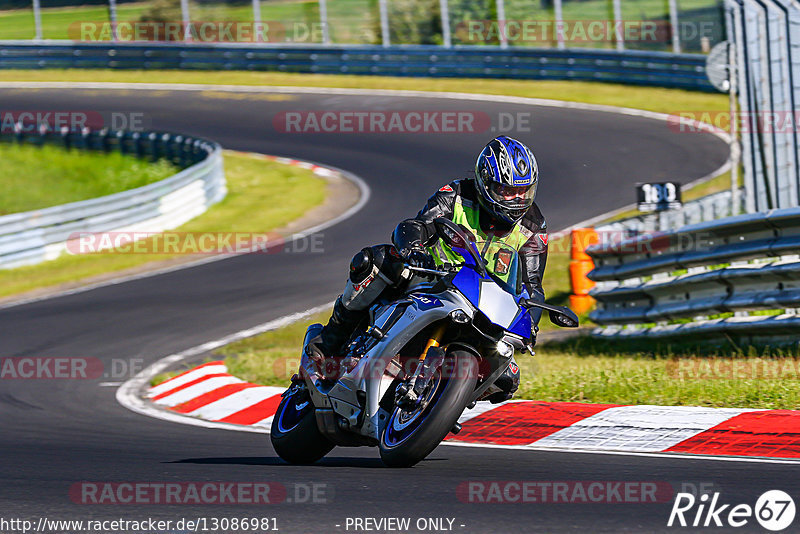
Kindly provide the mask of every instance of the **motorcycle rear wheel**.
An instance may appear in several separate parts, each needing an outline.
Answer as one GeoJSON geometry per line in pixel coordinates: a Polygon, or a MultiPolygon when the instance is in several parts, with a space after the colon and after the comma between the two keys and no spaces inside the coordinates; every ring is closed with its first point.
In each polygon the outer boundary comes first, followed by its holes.
{"type": "Polygon", "coordinates": [[[319,431],[314,413],[314,407],[309,397],[308,391],[303,387],[295,386],[295,391],[286,395],[281,401],[272,422],[270,436],[273,447],[279,456],[284,460],[292,464],[311,464],[319,460],[334,448],[334,444],[319,431]]]}
{"type": "Polygon", "coordinates": [[[411,467],[429,455],[449,433],[465,408],[476,385],[478,373],[478,362],[471,353],[461,350],[454,350],[447,353],[443,367],[452,370],[443,376],[441,367],[432,378],[432,385],[425,396],[429,402],[424,409],[411,412],[395,407],[381,435],[379,445],[381,458],[386,465],[392,467],[411,467]]]}

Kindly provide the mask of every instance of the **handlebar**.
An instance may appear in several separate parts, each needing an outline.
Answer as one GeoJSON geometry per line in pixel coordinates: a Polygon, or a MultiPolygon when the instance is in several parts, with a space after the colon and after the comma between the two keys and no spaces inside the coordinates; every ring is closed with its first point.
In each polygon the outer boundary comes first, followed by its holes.
{"type": "Polygon", "coordinates": [[[417,267],[407,264],[403,266],[413,272],[435,276],[448,276],[449,272],[432,269],[428,269],[420,267],[417,267]]]}

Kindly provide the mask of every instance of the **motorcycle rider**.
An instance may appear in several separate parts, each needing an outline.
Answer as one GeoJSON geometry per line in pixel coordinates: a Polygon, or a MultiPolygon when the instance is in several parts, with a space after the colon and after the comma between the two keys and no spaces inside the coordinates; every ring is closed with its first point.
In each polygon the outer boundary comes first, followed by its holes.
{"type": "MultiPolygon", "coordinates": [[[[307,344],[308,356],[324,369],[325,359],[337,356],[356,327],[365,317],[370,306],[386,291],[396,290],[403,282],[401,274],[405,263],[418,267],[433,268],[438,264],[457,263],[458,259],[436,235],[433,220],[439,217],[446,217],[467,228],[480,241],[493,237],[519,253],[522,281],[532,298],[543,301],[542,279],[546,262],[548,242],[545,220],[534,200],[538,183],[538,165],[530,149],[521,142],[505,136],[492,139],[483,149],[476,160],[474,178],[456,180],[440,188],[414,218],[402,221],[396,228],[392,237],[393,245],[378,245],[362,249],[351,261],[349,277],[343,293],[336,300],[331,318],[320,334],[307,344]]],[[[510,399],[519,386],[519,368],[513,360],[507,371],[494,383],[502,390],[489,397],[492,403],[510,399]]],[[[508,275],[508,256],[498,252],[486,266],[497,276],[508,275]]],[[[533,330],[530,339],[535,340],[540,313],[533,313],[533,330]]]]}

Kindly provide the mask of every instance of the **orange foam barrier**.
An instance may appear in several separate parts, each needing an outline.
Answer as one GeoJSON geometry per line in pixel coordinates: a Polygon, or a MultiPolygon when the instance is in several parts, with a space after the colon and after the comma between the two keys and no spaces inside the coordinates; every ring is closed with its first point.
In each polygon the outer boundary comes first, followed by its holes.
{"type": "Polygon", "coordinates": [[[571,260],[584,261],[592,261],[590,256],[585,252],[588,247],[598,243],[599,239],[597,231],[593,228],[576,228],[571,231],[571,260]]]}

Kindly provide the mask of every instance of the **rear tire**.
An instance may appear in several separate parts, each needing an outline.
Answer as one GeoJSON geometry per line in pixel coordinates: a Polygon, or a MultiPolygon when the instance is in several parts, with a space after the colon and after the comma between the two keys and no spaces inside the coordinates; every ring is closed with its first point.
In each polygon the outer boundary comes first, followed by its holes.
{"type": "Polygon", "coordinates": [[[450,377],[443,377],[440,368],[432,379],[434,383],[427,395],[430,400],[428,405],[420,412],[406,412],[396,406],[382,433],[379,445],[381,458],[386,465],[392,467],[411,467],[426,457],[435,449],[451,430],[463,411],[476,385],[478,373],[478,362],[471,353],[461,350],[453,350],[446,355],[444,367],[448,369],[454,369],[450,377]]]}
{"type": "Polygon", "coordinates": [[[319,460],[332,450],[334,446],[318,429],[314,412],[314,407],[304,386],[296,386],[296,391],[285,396],[281,401],[272,422],[270,438],[273,446],[278,455],[284,460],[292,464],[310,464],[319,460]]]}

